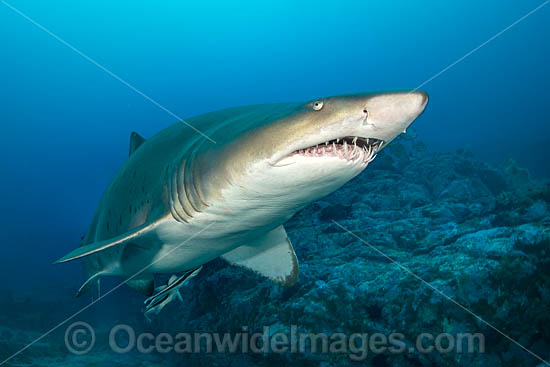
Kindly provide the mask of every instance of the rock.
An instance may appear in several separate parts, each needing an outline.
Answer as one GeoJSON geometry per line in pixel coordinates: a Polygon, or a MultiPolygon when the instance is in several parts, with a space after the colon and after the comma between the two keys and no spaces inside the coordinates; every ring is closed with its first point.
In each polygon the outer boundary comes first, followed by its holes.
{"type": "Polygon", "coordinates": [[[530,176],[528,171],[518,166],[515,160],[510,157],[502,164],[502,169],[505,174],[504,176],[507,181],[509,186],[515,187],[519,187],[530,184],[530,176]]]}
{"type": "Polygon", "coordinates": [[[538,200],[530,206],[527,210],[525,214],[525,220],[530,221],[536,221],[541,219],[548,215],[548,208],[546,202],[542,201],[543,200],[538,200]]]}
{"type": "Polygon", "coordinates": [[[351,214],[352,206],[348,205],[334,204],[336,205],[331,205],[324,208],[320,211],[319,216],[319,220],[325,221],[340,220],[348,218],[351,214]]]}

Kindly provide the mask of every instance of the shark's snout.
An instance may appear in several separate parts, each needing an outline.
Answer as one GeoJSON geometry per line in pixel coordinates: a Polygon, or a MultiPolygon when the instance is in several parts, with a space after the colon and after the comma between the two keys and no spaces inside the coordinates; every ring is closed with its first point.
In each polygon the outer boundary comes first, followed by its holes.
{"type": "Polygon", "coordinates": [[[411,122],[423,112],[428,101],[428,95],[422,91],[414,91],[410,92],[403,92],[379,94],[367,99],[362,112],[368,115],[367,123],[384,123],[393,124],[398,123],[411,122]]]}
{"type": "Polygon", "coordinates": [[[417,110],[415,118],[423,112],[428,102],[429,98],[427,93],[423,91],[413,91],[415,92],[411,92],[416,100],[417,108],[417,110]]]}
{"type": "Polygon", "coordinates": [[[422,91],[414,91],[407,93],[413,95],[417,98],[419,105],[423,109],[424,109],[427,103],[429,98],[426,92],[422,91]]]}
{"type": "Polygon", "coordinates": [[[362,107],[364,116],[363,125],[365,134],[372,134],[373,137],[389,142],[395,138],[399,134],[404,132],[407,128],[424,110],[428,101],[428,95],[422,91],[411,91],[409,92],[400,92],[376,94],[367,98],[362,107]]]}
{"type": "Polygon", "coordinates": [[[410,107],[409,115],[408,119],[411,120],[407,123],[410,125],[424,110],[428,102],[428,96],[426,92],[422,91],[414,91],[406,94],[403,98],[409,98],[409,101],[406,102],[409,109],[410,107]]]}

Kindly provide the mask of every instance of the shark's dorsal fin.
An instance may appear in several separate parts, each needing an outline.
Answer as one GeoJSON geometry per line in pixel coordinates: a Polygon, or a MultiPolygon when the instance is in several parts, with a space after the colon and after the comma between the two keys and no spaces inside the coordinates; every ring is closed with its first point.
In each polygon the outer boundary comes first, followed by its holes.
{"type": "Polygon", "coordinates": [[[129,156],[130,156],[147,140],[141,136],[137,133],[136,132],[132,132],[130,136],[129,156]]]}
{"type": "Polygon", "coordinates": [[[244,267],[254,271],[266,277],[279,284],[286,286],[291,286],[295,284],[298,278],[298,262],[292,246],[283,227],[279,226],[267,234],[252,245],[243,245],[221,256],[225,260],[232,264],[244,267]]]}
{"type": "Polygon", "coordinates": [[[118,236],[105,240],[96,242],[86,245],[77,248],[55,262],[56,263],[61,263],[77,259],[104,250],[113,246],[119,245],[145,234],[156,226],[159,222],[153,222],[151,223],[146,223],[118,236]]]}

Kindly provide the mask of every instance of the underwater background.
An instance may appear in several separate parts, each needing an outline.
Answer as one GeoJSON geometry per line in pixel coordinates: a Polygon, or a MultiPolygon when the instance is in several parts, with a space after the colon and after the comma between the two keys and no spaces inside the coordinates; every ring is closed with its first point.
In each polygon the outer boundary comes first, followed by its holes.
{"type": "MultiPolygon", "coordinates": [[[[2,254],[0,268],[0,366],[145,366],[152,365],[319,366],[543,366],[550,358],[550,98],[550,6],[544,1],[238,1],[164,2],[142,1],[0,1],[0,138],[2,254]],[[412,89],[419,86],[431,96],[425,113],[413,123],[411,131],[397,139],[358,177],[329,196],[305,208],[285,225],[300,261],[300,281],[292,288],[283,288],[244,270],[214,260],[182,291],[184,303],[172,303],[150,323],[142,315],[143,297],[122,287],[89,308],[90,297],[72,298],[86,277],[79,262],[52,266],[54,261],[77,246],[91,220],[102,192],[127,158],[129,136],[133,130],[147,138],[182,118],[228,107],[262,103],[306,101],[329,95],[383,90],[412,89]],[[363,358],[350,358],[348,353],[164,353],[114,352],[108,342],[110,329],[119,324],[131,325],[138,333],[219,332],[268,331],[287,333],[293,325],[303,333],[402,333],[408,349],[420,333],[481,333],[485,348],[471,352],[371,352],[363,358]],[[92,325],[96,336],[94,348],[85,354],[72,353],[66,346],[66,329],[77,320],[92,325]],[[356,238],[337,226],[336,221],[355,233],[356,238]]],[[[111,278],[104,286],[106,292],[120,281],[111,278]]]]}

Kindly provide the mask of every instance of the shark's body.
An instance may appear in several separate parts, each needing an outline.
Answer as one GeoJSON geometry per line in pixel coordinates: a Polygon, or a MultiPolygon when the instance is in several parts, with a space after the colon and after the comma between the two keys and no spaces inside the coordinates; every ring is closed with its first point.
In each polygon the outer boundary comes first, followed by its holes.
{"type": "Polygon", "coordinates": [[[238,107],[214,112],[188,119],[187,123],[208,136],[209,140],[191,130],[186,124],[177,123],[144,142],[136,133],[131,136],[130,156],[106,190],[81,246],[60,260],[62,262],[82,257],[90,279],[81,290],[99,276],[116,275],[126,279],[131,287],[145,294],[151,294],[154,288],[152,276],[156,273],[173,273],[195,269],[213,259],[221,256],[230,262],[251,269],[284,285],[295,284],[298,274],[298,263],[282,224],[304,206],[335,190],[364,170],[376,153],[405,129],[424,109],[428,99],[423,92],[402,92],[327,98],[308,103],[291,103],[238,107]]]}

